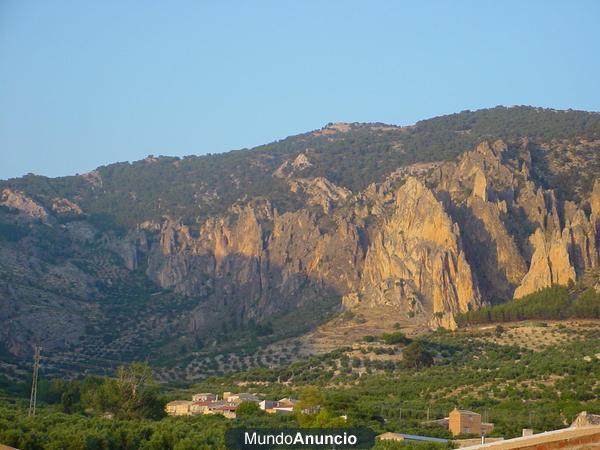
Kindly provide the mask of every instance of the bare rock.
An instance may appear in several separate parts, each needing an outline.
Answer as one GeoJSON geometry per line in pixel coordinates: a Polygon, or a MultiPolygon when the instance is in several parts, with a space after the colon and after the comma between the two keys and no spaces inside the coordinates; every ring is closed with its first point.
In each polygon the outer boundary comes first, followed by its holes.
{"type": "Polygon", "coordinates": [[[477,285],[463,251],[458,224],[454,223],[434,194],[419,181],[411,176],[397,193],[395,210],[374,238],[367,252],[361,283],[361,296],[373,304],[395,305],[403,308],[409,316],[424,313],[457,313],[478,306],[481,301],[477,285]]]}
{"type": "Polygon", "coordinates": [[[48,220],[49,215],[45,208],[21,192],[10,190],[12,189],[4,189],[0,195],[0,204],[17,210],[22,214],[33,219],[38,219],[44,222],[48,220]]]}
{"type": "Polygon", "coordinates": [[[551,286],[553,284],[560,284],[565,285],[572,281],[576,281],[576,274],[570,260],[566,241],[562,237],[559,232],[555,232],[548,239],[542,230],[538,228],[534,234],[530,237],[531,244],[534,250],[529,270],[523,279],[520,285],[515,291],[514,298],[519,298],[543,288],[551,286]]]}

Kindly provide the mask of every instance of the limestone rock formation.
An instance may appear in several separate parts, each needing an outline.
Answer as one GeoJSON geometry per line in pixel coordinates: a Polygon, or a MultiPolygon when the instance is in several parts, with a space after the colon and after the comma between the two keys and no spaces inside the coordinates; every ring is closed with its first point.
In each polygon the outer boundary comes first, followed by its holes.
{"type": "Polygon", "coordinates": [[[575,270],[570,260],[566,242],[558,232],[554,232],[548,240],[543,231],[538,228],[535,233],[531,236],[530,241],[534,251],[529,270],[523,279],[519,287],[515,290],[514,297],[519,298],[553,284],[560,284],[565,285],[576,279],[575,270]]]}
{"type": "Polygon", "coordinates": [[[309,159],[305,153],[300,153],[292,160],[286,160],[273,172],[273,176],[280,178],[288,178],[300,174],[303,170],[313,166],[309,159]]]}
{"type": "Polygon", "coordinates": [[[52,205],[52,209],[56,214],[61,215],[81,215],[83,212],[79,206],[73,202],[67,199],[61,198],[54,198],[52,205]]]}
{"type": "Polygon", "coordinates": [[[278,214],[267,206],[267,210],[259,211],[254,207],[248,207],[229,217],[211,218],[200,226],[197,236],[193,236],[189,227],[166,217],[157,236],[150,239],[147,274],[162,287],[174,289],[186,295],[206,298],[191,316],[191,328],[206,327],[215,311],[229,312],[240,321],[284,311],[294,307],[320,301],[325,297],[341,297],[357,284],[359,269],[363,257],[358,226],[342,219],[327,231],[322,230],[315,215],[307,210],[301,210],[295,213],[278,214]]]}
{"type": "Polygon", "coordinates": [[[409,177],[397,193],[394,210],[375,235],[367,252],[361,279],[359,296],[371,305],[385,304],[398,306],[408,317],[452,314],[480,306],[481,300],[476,281],[463,251],[459,227],[449,216],[431,191],[415,178],[409,177]]]}
{"type": "Polygon", "coordinates": [[[306,179],[302,178],[294,179],[289,181],[290,190],[295,193],[303,191],[308,195],[308,204],[321,206],[323,210],[327,215],[338,203],[347,199],[352,194],[349,190],[338,186],[323,177],[318,177],[313,179],[306,179]]]}
{"type": "Polygon", "coordinates": [[[477,197],[485,202],[487,199],[487,181],[484,174],[481,170],[477,170],[475,174],[473,192],[473,196],[477,197]]]}
{"type": "Polygon", "coordinates": [[[4,189],[0,195],[0,205],[6,206],[17,210],[24,215],[30,218],[44,221],[48,220],[48,213],[45,208],[21,192],[15,191],[8,189],[4,189]]]}
{"type": "MultiPolygon", "coordinates": [[[[26,354],[29,336],[41,337],[67,327],[64,342],[46,336],[53,348],[76,348],[87,333],[94,337],[86,345],[98,352],[98,339],[106,339],[116,349],[129,347],[142,334],[148,339],[165,342],[166,353],[181,345],[214,345],[231,331],[292,315],[294,325],[313,319],[319,322],[323,304],[338,312],[341,307],[394,310],[399,320],[454,328],[454,314],[524,295],[548,286],[583,279],[600,266],[600,182],[583,184],[576,196],[547,171],[549,151],[526,139],[483,141],[451,160],[414,159],[409,141],[399,141],[415,130],[340,124],[304,136],[278,152],[252,153],[250,172],[259,166],[261,171],[245,178],[244,158],[229,155],[227,184],[205,172],[202,178],[183,160],[165,161],[160,157],[118,167],[117,173],[170,173],[173,181],[187,177],[189,183],[169,195],[149,197],[103,168],[32,193],[7,182],[0,194],[0,259],[0,339],[11,353],[26,354]],[[124,213],[126,225],[94,220],[114,214],[116,203],[129,201],[154,210],[133,219],[124,213]],[[378,174],[362,185],[346,183],[368,172],[378,174]],[[332,153],[346,144],[344,139],[355,139],[352,151],[332,153]],[[116,337],[104,331],[111,320],[120,327],[116,337]],[[31,310],[37,322],[33,328],[25,319],[31,310]],[[395,140],[373,141],[389,132],[395,140]],[[250,186],[237,192],[231,186],[250,186]],[[388,168],[392,161],[408,161],[388,168]]],[[[118,358],[120,350],[100,357],[118,358]]],[[[209,159],[210,167],[218,168],[217,159],[209,159]]]]}

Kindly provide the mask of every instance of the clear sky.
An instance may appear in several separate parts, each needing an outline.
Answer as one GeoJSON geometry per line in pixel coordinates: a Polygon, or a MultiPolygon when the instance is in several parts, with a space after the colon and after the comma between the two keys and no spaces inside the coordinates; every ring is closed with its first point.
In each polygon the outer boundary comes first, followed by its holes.
{"type": "Polygon", "coordinates": [[[81,173],[111,162],[140,159],[147,155],[189,155],[254,146],[338,121],[379,121],[403,125],[441,114],[498,105],[522,104],[567,109],[600,110],[600,1],[468,1],[464,0],[430,1],[256,1],[0,0],[0,178],[17,177],[29,172],[52,176],[81,173]]]}

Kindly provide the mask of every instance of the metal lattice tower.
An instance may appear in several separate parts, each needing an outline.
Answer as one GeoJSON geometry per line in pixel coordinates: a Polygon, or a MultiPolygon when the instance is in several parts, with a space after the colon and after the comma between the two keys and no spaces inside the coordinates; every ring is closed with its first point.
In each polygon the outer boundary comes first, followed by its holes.
{"type": "Polygon", "coordinates": [[[36,408],[37,396],[37,392],[38,376],[40,364],[40,355],[42,347],[35,344],[34,349],[35,349],[33,370],[32,385],[30,400],[28,417],[35,416],[36,408]]]}

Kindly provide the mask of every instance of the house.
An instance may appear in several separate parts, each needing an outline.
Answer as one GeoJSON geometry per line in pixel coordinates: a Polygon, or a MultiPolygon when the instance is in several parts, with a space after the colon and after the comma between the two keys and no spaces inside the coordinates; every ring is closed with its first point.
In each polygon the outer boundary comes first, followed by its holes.
{"type": "Polygon", "coordinates": [[[196,402],[200,402],[213,401],[217,400],[217,396],[215,394],[209,393],[197,393],[199,394],[194,394],[192,397],[192,401],[196,402]]]}
{"type": "Polygon", "coordinates": [[[476,438],[458,439],[453,440],[452,443],[459,448],[468,447],[479,445],[483,443],[492,443],[497,442],[504,441],[504,437],[499,437],[493,438],[481,436],[476,438]]]}
{"type": "Polygon", "coordinates": [[[264,400],[260,402],[259,403],[259,407],[260,409],[270,413],[274,412],[273,409],[277,406],[278,402],[273,400],[264,400]]]}
{"type": "Polygon", "coordinates": [[[273,408],[273,412],[279,414],[292,414],[294,411],[293,407],[285,406],[275,406],[277,407],[273,408]]]}
{"type": "Polygon", "coordinates": [[[387,432],[377,436],[376,438],[380,440],[403,441],[404,437],[399,433],[391,432],[387,432]]]}
{"type": "Polygon", "coordinates": [[[227,404],[223,404],[225,405],[220,405],[212,407],[209,410],[206,414],[220,414],[227,418],[232,419],[236,418],[237,405],[227,404]]]}
{"type": "Polygon", "coordinates": [[[288,398],[283,398],[277,401],[269,400],[264,400],[259,403],[259,407],[263,410],[268,413],[290,414],[294,412],[294,406],[298,403],[298,399],[288,398]]]}
{"type": "Polygon", "coordinates": [[[441,443],[445,444],[449,442],[447,439],[438,438],[426,436],[413,435],[409,434],[391,432],[387,432],[377,436],[377,439],[382,440],[402,441],[423,442],[428,442],[441,443]]]}
{"type": "Polygon", "coordinates": [[[596,414],[590,414],[584,411],[577,416],[575,420],[571,425],[571,427],[582,427],[600,425],[600,415],[596,414]]]}
{"type": "Polygon", "coordinates": [[[494,423],[481,422],[481,415],[475,412],[467,410],[459,410],[458,408],[454,408],[454,410],[450,412],[448,419],[448,428],[453,436],[464,434],[474,434],[478,435],[490,433],[494,427],[494,423]]]}
{"type": "Polygon", "coordinates": [[[223,406],[227,403],[224,401],[218,401],[196,401],[191,404],[190,409],[191,414],[204,414],[208,412],[212,407],[223,406]]]}
{"type": "Polygon", "coordinates": [[[255,394],[247,393],[243,393],[233,394],[226,392],[223,397],[227,402],[232,403],[240,403],[246,401],[254,402],[259,403],[259,398],[255,394]]]}
{"type": "Polygon", "coordinates": [[[283,398],[278,401],[276,406],[274,408],[274,413],[285,414],[290,414],[294,412],[294,406],[300,401],[292,398],[283,398]]]}
{"type": "Polygon", "coordinates": [[[193,402],[184,400],[178,400],[176,401],[171,401],[165,405],[165,410],[168,415],[175,416],[187,416],[192,414],[191,409],[193,402]]]}
{"type": "Polygon", "coordinates": [[[283,398],[278,401],[280,407],[291,407],[293,408],[299,401],[299,400],[292,398],[283,398]]]}

